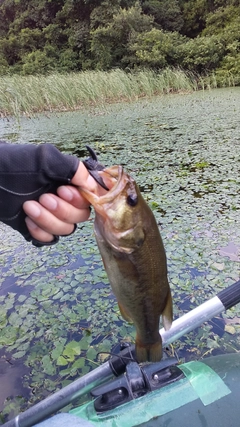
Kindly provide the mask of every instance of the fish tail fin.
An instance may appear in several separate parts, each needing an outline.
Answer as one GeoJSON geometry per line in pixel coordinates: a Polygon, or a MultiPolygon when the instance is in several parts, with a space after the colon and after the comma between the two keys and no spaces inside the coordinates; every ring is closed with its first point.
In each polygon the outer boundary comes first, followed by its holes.
{"type": "Polygon", "coordinates": [[[166,303],[164,310],[162,314],[162,321],[164,328],[166,331],[170,329],[172,324],[173,316],[172,299],[171,295],[171,291],[169,290],[167,298],[166,303]]]}
{"type": "Polygon", "coordinates": [[[157,362],[161,360],[162,356],[162,341],[160,335],[159,336],[159,340],[157,341],[153,344],[143,344],[137,334],[136,339],[136,343],[135,347],[136,351],[136,358],[139,363],[148,361],[151,362],[157,362]]]}

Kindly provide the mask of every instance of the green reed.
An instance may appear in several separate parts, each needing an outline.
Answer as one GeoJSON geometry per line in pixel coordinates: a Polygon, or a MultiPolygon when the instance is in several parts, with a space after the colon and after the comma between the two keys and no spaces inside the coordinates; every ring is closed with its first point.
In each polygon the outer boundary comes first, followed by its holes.
{"type": "Polygon", "coordinates": [[[40,75],[36,76],[26,76],[12,75],[0,77],[0,115],[3,117],[25,115],[30,116],[36,113],[54,111],[76,110],[87,106],[98,105],[102,103],[113,102],[117,102],[123,100],[129,101],[146,96],[160,95],[172,92],[196,90],[198,87],[197,82],[197,78],[180,70],[167,69],[160,72],[149,70],[126,72],[118,69],[107,72],[97,71],[91,71],[66,74],[53,74],[45,76],[40,75]]]}

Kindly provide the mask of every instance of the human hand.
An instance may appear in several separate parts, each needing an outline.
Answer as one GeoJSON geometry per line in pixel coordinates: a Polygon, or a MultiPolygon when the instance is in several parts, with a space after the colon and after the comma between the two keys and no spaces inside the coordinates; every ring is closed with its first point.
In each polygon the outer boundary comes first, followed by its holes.
{"type": "Polygon", "coordinates": [[[74,186],[66,185],[60,186],[57,191],[57,195],[46,193],[41,195],[38,202],[33,200],[27,201],[23,204],[24,211],[27,216],[25,220],[28,230],[33,238],[41,242],[52,242],[55,236],[71,234],[75,228],[75,224],[83,222],[88,219],[90,214],[89,203],[81,195],[75,186],[80,186],[102,195],[106,191],[100,187],[88,172],[82,162],[80,162],[77,170],[71,182],[74,186]]]}

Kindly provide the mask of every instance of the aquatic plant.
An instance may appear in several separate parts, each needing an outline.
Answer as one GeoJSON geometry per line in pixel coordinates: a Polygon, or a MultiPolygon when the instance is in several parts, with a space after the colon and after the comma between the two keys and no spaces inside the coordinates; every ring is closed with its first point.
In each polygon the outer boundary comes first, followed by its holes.
{"type": "Polygon", "coordinates": [[[36,113],[45,112],[74,110],[93,105],[98,105],[111,102],[116,102],[124,100],[130,101],[147,96],[160,95],[172,92],[185,91],[192,91],[197,89],[197,78],[192,75],[185,73],[179,69],[171,69],[169,68],[159,72],[148,70],[128,73],[118,69],[109,72],[95,71],[72,73],[66,75],[58,74],[27,76],[11,75],[13,76],[0,76],[0,114],[2,117],[7,116],[18,116],[23,115],[30,116],[36,113]]]}
{"type": "MultiPolygon", "coordinates": [[[[239,215],[239,137],[237,132],[239,125],[239,88],[234,88],[143,99],[130,103],[120,103],[78,112],[43,115],[30,120],[23,118],[18,123],[12,119],[0,121],[2,136],[11,141],[32,143],[53,142],[62,150],[86,157],[85,143],[93,145],[103,164],[121,163],[136,179],[147,201],[153,210],[160,228],[167,254],[169,275],[174,304],[174,316],[178,317],[207,300],[221,290],[239,279],[239,256],[240,238],[239,215]]],[[[122,320],[107,280],[93,234],[93,220],[83,225],[71,236],[60,239],[58,245],[48,248],[36,249],[26,242],[15,232],[1,224],[0,229],[1,248],[0,253],[1,274],[0,279],[0,355],[4,369],[18,367],[22,377],[14,385],[14,396],[8,399],[2,412],[5,418],[10,413],[16,413],[92,369],[104,360],[107,353],[124,341],[133,341],[135,334],[133,327],[122,320]]],[[[168,350],[179,358],[189,360],[204,357],[211,354],[240,351],[240,304],[178,341],[168,350]]]]}

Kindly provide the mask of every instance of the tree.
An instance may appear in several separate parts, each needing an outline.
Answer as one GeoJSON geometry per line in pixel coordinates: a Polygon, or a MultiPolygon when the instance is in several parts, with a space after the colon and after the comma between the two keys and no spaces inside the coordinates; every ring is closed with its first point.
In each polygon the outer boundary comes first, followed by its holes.
{"type": "Polygon", "coordinates": [[[54,49],[47,45],[44,50],[36,50],[24,56],[22,60],[23,61],[22,72],[23,75],[36,74],[46,74],[56,69],[56,61],[59,59],[54,49]]]}
{"type": "Polygon", "coordinates": [[[182,13],[179,4],[177,0],[150,0],[146,1],[143,1],[142,8],[144,13],[148,15],[153,15],[155,24],[157,24],[157,28],[161,28],[168,31],[180,31],[184,24],[182,13]]]}
{"type": "Polygon", "coordinates": [[[170,65],[178,65],[178,53],[179,47],[183,43],[185,39],[176,32],[167,32],[153,28],[151,31],[142,33],[138,35],[134,41],[129,47],[133,55],[132,59],[133,65],[137,65],[143,67],[147,67],[162,68],[166,67],[170,65]]]}
{"type": "Polygon", "coordinates": [[[94,30],[100,27],[108,25],[112,20],[114,15],[118,13],[120,9],[120,1],[118,0],[105,0],[101,2],[101,5],[94,8],[90,15],[90,26],[91,30],[94,30]]]}
{"type": "Polygon", "coordinates": [[[19,48],[19,53],[21,57],[27,53],[27,52],[31,52],[38,49],[43,49],[45,42],[45,40],[43,32],[39,29],[33,29],[25,28],[20,31],[18,39],[20,47],[19,48]]]}
{"type": "Polygon", "coordinates": [[[76,70],[82,69],[86,69],[91,68],[91,60],[89,59],[90,43],[90,29],[88,21],[77,21],[71,28],[69,32],[68,42],[69,50],[70,48],[76,57],[77,62],[75,62],[76,66],[76,70]]]}
{"type": "Polygon", "coordinates": [[[44,37],[45,41],[45,43],[54,46],[57,50],[63,49],[66,45],[66,48],[68,48],[67,43],[68,45],[68,30],[64,29],[60,26],[58,24],[52,23],[43,29],[42,33],[44,37]]]}
{"type": "Polygon", "coordinates": [[[0,0],[0,69],[11,72],[46,72],[46,70],[66,72],[75,70],[102,69],[106,70],[116,67],[125,68],[139,66],[151,67],[180,66],[198,73],[216,69],[237,73],[237,69],[234,65],[234,59],[239,64],[240,22],[240,7],[239,0],[138,0],[68,0],[0,0]]]}
{"type": "Polygon", "coordinates": [[[189,37],[193,38],[197,36],[202,32],[206,25],[206,21],[208,13],[214,10],[214,2],[210,0],[180,0],[179,2],[184,22],[183,26],[181,30],[181,33],[189,37]]]}
{"type": "Polygon", "coordinates": [[[137,4],[127,9],[120,8],[119,12],[114,15],[111,22],[105,26],[99,27],[95,30],[91,31],[91,50],[94,60],[95,67],[99,69],[108,69],[114,66],[122,66],[124,60],[124,65],[128,66],[127,56],[126,56],[129,40],[135,37],[139,33],[151,30],[153,22],[153,18],[143,14],[139,3],[135,3],[137,4]]]}
{"type": "Polygon", "coordinates": [[[4,57],[0,54],[0,75],[4,75],[8,73],[9,67],[9,65],[4,57]]]}
{"type": "Polygon", "coordinates": [[[229,53],[229,54],[225,56],[220,64],[220,65],[215,71],[216,78],[217,82],[220,86],[239,85],[240,85],[240,72],[239,74],[240,66],[240,53],[236,53],[232,54],[229,53]]]}
{"type": "Polygon", "coordinates": [[[187,69],[197,73],[206,73],[212,70],[217,67],[220,63],[224,55],[225,51],[225,47],[223,42],[218,36],[202,37],[198,36],[198,37],[194,39],[190,39],[179,47],[179,64],[185,69],[187,69]]]}
{"type": "Polygon", "coordinates": [[[5,60],[8,64],[9,66],[13,66],[14,65],[19,61],[21,60],[20,54],[21,46],[18,37],[14,36],[9,36],[9,38],[4,38],[0,40],[0,54],[5,60]]]}
{"type": "Polygon", "coordinates": [[[230,5],[226,7],[220,7],[215,11],[211,13],[208,14],[206,21],[206,27],[201,34],[205,35],[209,35],[220,34],[224,32],[225,28],[232,26],[234,26],[236,20],[240,21],[240,7],[235,7],[232,5],[230,5]]]}

